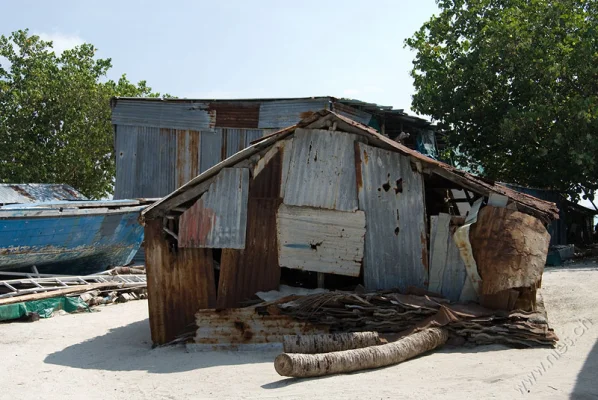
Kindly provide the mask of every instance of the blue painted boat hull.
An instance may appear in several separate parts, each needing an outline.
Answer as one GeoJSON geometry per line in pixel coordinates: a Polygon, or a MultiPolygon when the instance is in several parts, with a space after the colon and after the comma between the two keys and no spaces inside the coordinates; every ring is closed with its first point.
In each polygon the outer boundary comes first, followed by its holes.
{"type": "Polygon", "coordinates": [[[34,264],[40,273],[68,275],[85,275],[102,271],[110,267],[129,264],[143,242],[143,228],[138,221],[140,209],[128,211],[111,210],[108,214],[97,213],[90,215],[73,212],[55,216],[27,216],[31,212],[19,210],[11,212],[11,216],[7,217],[0,215],[0,270],[30,270],[34,264]]]}

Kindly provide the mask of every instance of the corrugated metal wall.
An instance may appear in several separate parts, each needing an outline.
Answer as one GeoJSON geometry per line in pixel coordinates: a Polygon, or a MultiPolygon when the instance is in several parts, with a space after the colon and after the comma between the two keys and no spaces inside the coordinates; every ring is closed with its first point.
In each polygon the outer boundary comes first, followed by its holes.
{"type": "Polygon", "coordinates": [[[150,100],[146,101],[132,100],[119,100],[112,111],[112,123],[120,126],[125,125],[164,128],[183,129],[193,129],[198,130],[215,128],[216,111],[209,109],[209,105],[205,103],[187,102],[173,102],[150,100]]]}
{"type": "Polygon", "coordinates": [[[302,119],[307,117],[313,113],[322,109],[329,109],[329,99],[325,98],[318,98],[314,99],[300,99],[277,101],[263,102],[260,106],[259,123],[257,128],[284,128],[295,124],[302,119]]]}
{"type": "Polygon", "coordinates": [[[359,143],[356,153],[360,163],[356,168],[359,205],[359,209],[366,212],[366,226],[364,268],[364,283],[367,289],[385,289],[398,288],[405,291],[409,286],[425,288],[428,280],[428,262],[425,217],[425,205],[422,174],[412,171],[409,158],[402,155],[359,143]]]}

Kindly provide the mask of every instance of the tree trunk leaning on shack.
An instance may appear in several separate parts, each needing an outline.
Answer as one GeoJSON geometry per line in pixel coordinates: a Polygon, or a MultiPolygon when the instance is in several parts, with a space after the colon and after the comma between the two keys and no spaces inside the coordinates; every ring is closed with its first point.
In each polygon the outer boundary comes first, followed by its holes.
{"type": "Polygon", "coordinates": [[[294,377],[311,377],[345,373],[361,370],[381,367],[396,364],[431,350],[444,344],[448,338],[448,333],[445,329],[435,328],[429,328],[410,335],[391,343],[363,348],[320,354],[280,354],[274,361],[276,372],[281,376],[294,377]]]}
{"type": "Polygon", "coordinates": [[[353,333],[341,333],[329,334],[307,335],[285,335],[283,338],[283,351],[286,353],[297,353],[310,354],[334,352],[360,348],[379,345],[384,343],[379,337],[378,332],[357,332],[353,333]]]}

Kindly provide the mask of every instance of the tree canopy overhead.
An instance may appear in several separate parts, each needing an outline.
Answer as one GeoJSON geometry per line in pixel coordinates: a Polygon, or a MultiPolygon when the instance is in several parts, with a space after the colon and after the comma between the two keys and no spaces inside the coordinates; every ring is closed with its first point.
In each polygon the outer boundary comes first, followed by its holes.
{"type": "Polygon", "coordinates": [[[593,194],[598,188],[598,19],[598,1],[580,0],[436,0],[441,12],[423,25],[405,44],[416,52],[412,74],[417,92],[413,97],[413,109],[420,113],[432,116],[447,133],[447,139],[452,148],[457,149],[457,161],[462,165],[481,165],[488,177],[514,183],[563,191],[576,198],[580,193],[593,199],[593,194]]]}
{"type": "Polygon", "coordinates": [[[106,80],[106,73],[111,67],[111,59],[95,59],[96,48],[90,44],[84,44],[58,54],[53,51],[51,42],[44,41],[23,29],[8,36],[0,35],[0,57],[0,183],[67,183],[91,198],[100,198],[111,193],[115,171],[114,142],[111,120],[110,100],[111,96],[160,96],[142,81],[134,85],[123,75],[118,81],[106,80]]]}

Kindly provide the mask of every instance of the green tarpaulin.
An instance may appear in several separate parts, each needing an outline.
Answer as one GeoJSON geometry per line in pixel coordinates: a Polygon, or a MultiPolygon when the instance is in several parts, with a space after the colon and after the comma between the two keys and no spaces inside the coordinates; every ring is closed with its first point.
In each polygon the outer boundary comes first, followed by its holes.
{"type": "Polygon", "coordinates": [[[53,312],[61,309],[69,313],[89,309],[86,303],[78,297],[58,297],[41,300],[23,302],[0,306],[0,321],[14,320],[26,316],[30,313],[37,313],[42,318],[48,318],[52,316],[53,312]]]}

